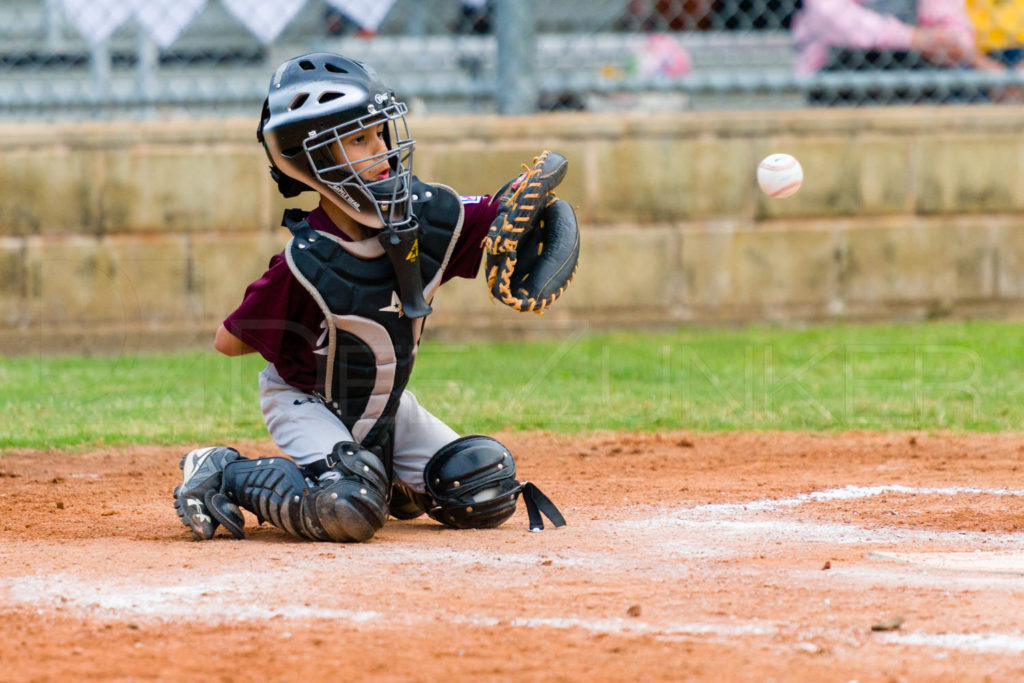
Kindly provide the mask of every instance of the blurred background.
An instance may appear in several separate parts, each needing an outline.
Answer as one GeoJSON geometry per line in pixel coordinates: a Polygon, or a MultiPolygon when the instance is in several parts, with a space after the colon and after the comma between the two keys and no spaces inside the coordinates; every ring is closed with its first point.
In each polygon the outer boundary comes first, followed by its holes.
{"type": "Polygon", "coordinates": [[[583,252],[577,281],[543,320],[491,305],[480,280],[452,282],[431,319],[432,338],[515,337],[641,326],[1016,316],[1024,312],[1024,75],[1024,0],[1,0],[0,5],[0,354],[55,350],[98,352],[209,345],[210,335],[288,238],[279,221],[285,206],[313,207],[315,194],[283,201],[271,181],[254,129],[272,72],[281,61],[313,50],[333,51],[368,62],[410,105],[418,175],[468,194],[491,194],[545,147],[564,153],[572,168],[559,193],[574,204],[583,227],[583,252]],[[802,163],[807,177],[801,193],[784,200],[767,199],[753,181],[759,159],[776,152],[793,153],[802,163]]]}
{"type": "Polygon", "coordinates": [[[1016,0],[660,0],[109,0],[4,0],[0,5],[0,113],[8,120],[250,113],[263,99],[269,73],[283,60],[315,49],[351,54],[375,66],[387,82],[422,111],[523,113],[558,110],[786,108],[814,105],[993,102],[1020,99],[1013,85],[1024,85],[1017,71],[1024,32],[1024,7],[1016,0]]]}

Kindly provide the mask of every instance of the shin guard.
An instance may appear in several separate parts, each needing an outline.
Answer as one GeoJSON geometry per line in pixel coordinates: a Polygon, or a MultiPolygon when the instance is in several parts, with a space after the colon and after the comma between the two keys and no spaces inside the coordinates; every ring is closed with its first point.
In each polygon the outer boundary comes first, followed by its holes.
{"type": "Polygon", "coordinates": [[[366,541],[382,527],[387,516],[387,492],[388,480],[385,468],[377,456],[353,443],[340,442],[327,459],[328,469],[341,476],[320,478],[325,484],[315,484],[307,479],[295,463],[287,458],[270,458],[232,462],[225,468],[221,493],[227,500],[255,514],[261,523],[267,521],[293,535],[321,541],[366,541]]]}

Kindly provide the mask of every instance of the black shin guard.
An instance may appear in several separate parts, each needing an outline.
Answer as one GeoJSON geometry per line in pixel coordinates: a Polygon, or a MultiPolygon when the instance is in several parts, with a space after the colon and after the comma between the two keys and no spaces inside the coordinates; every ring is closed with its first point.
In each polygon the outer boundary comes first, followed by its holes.
{"type": "Polygon", "coordinates": [[[239,506],[255,514],[260,523],[267,521],[293,535],[315,538],[303,522],[302,501],[307,482],[293,461],[279,457],[254,460],[240,460],[229,464],[224,471],[221,494],[239,506]]]}
{"type": "Polygon", "coordinates": [[[234,461],[225,468],[221,493],[226,499],[255,514],[261,523],[267,521],[293,535],[321,541],[366,541],[382,527],[387,516],[387,475],[383,465],[375,455],[353,443],[341,442],[327,459],[330,470],[337,471],[340,477],[323,485],[310,485],[294,462],[285,458],[234,461]]]}

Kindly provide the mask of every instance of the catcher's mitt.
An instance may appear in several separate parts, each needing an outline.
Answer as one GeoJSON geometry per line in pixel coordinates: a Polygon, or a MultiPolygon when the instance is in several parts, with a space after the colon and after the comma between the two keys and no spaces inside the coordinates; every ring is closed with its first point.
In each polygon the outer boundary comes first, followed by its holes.
{"type": "Polygon", "coordinates": [[[580,244],[578,227],[574,211],[568,203],[555,197],[552,192],[565,176],[568,162],[562,155],[545,150],[524,173],[505,187],[499,194],[499,211],[484,242],[488,288],[493,298],[519,311],[542,313],[563,293],[576,273],[580,244]]]}

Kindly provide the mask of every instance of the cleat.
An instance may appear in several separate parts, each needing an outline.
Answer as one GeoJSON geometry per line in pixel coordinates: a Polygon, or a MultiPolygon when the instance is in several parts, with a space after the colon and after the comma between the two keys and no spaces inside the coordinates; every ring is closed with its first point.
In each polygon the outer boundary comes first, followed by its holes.
{"type": "Polygon", "coordinates": [[[179,465],[183,472],[183,483],[174,489],[174,507],[183,524],[191,529],[195,540],[207,540],[212,538],[218,526],[222,524],[237,538],[243,538],[242,526],[244,522],[240,510],[220,493],[223,471],[227,463],[241,459],[237,450],[225,447],[209,447],[191,451],[184,456],[179,465]]]}

